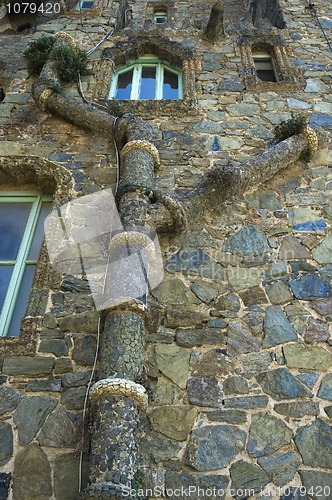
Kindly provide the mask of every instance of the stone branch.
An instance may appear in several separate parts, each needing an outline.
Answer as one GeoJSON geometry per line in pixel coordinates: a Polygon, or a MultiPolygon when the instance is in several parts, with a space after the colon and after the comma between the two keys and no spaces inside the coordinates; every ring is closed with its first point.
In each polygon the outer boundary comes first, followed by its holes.
{"type": "Polygon", "coordinates": [[[212,206],[217,203],[219,204],[235,198],[247,191],[270,179],[279,171],[286,168],[297,161],[304,152],[310,151],[310,142],[307,135],[303,133],[291,137],[282,141],[256,156],[239,163],[232,161],[223,164],[217,162],[215,167],[205,175],[199,185],[185,201],[186,209],[187,213],[194,213],[197,209],[197,205],[204,206],[212,206]]]}
{"type": "Polygon", "coordinates": [[[206,28],[202,35],[202,38],[211,42],[216,42],[225,36],[223,24],[223,16],[224,10],[222,2],[219,0],[212,7],[210,17],[206,28]]]}

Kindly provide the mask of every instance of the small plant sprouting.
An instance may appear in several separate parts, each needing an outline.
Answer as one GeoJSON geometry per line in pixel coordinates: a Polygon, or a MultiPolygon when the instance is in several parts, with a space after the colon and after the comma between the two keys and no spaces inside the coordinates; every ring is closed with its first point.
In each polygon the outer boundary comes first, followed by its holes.
{"type": "Polygon", "coordinates": [[[54,37],[50,36],[43,35],[36,40],[32,41],[25,50],[24,54],[28,62],[27,67],[29,75],[38,76],[42,69],[48,58],[54,43],[54,37]]]}
{"type": "Polygon", "coordinates": [[[52,59],[54,60],[55,64],[58,74],[62,81],[67,82],[78,82],[78,74],[85,75],[89,73],[87,68],[88,58],[87,54],[83,50],[76,48],[74,49],[66,45],[61,44],[61,45],[55,47],[52,52],[52,59]]]}
{"type": "Polygon", "coordinates": [[[296,115],[292,113],[290,119],[282,121],[275,127],[274,131],[275,139],[279,142],[288,138],[294,135],[300,134],[307,126],[307,120],[302,114],[296,115]]]}

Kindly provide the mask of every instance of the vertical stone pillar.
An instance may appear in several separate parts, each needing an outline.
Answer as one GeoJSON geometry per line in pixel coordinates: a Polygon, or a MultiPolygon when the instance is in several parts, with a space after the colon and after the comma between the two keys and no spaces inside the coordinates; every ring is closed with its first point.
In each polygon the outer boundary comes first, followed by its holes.
{"type": "MultiPolygon", "coordinates": [[[[128,491],[134,476],[138,445],[137,440],[140,408],[146,409],[147,403],[147,395],[143,386],[136,382],[142,374],[144,359],[144,317],[145,305],[134,293],[131,297],[130,280],[141,280],[144,286],[148,276],[143,272],[133,277],[129,274],[125,276],[115,270],[114,276],[108,285],[124,291],[125,297],[128,301],[116,305],[107,311],[102,335],[99,357],[98,380],[90,390],[92,426],[89,471],[90,484],[83,493],[83,498],[123,499],[123,492],[128,491]]],[[[130,243],[135,252],[141,253],[143,271],[148,257],[145,246],[147,241],[150,247],[150,227],[146,225],[145,215],[153,193],[153,183],[154,167],[159,161],[158,151],[150,142],[142,140],[132,140],[122,149],[123,171],[118,197],[120,215],[126,232],[117,234],[110,243],[110,257],[112,250],[120,255],[126,244],[130,243]]],[[[137,283],[133,283],[133,288],[138,288],[137,283]]]]}

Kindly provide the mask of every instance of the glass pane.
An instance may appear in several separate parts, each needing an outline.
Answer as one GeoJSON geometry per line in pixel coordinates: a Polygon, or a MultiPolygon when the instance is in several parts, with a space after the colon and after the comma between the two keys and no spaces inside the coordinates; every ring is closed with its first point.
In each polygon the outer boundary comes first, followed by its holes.
{"type": "Polygon", "coordinates": [[[179,95],[178,84],[178,74],[176,74],[164,68],[164,72],[163,93],[163,99],[178,99],[179,95]]]}
{"type": "Polygon", "coordinates": [[[4,302],[8,288],[12,273],[13,269],[13,266],[0,266],[0,312],[1,312],[4,302]]]}
{"type": "Polygon", "coordinates": [[[32,243],[28,257],[28,260],[38,260],[39,255],[44,235],[44,222],[46,218],[51,211],[52,207],[52,202],[43,202],[42,205],[37,224],[35,232],[33,238],[32,243]]]}
{"type": "Polygon", "coordinates": [[[6,203],[0,203],[0,260],[15,260],[17,256],[18,252],[30,212],[32,204],[27,202],[21,203],[10,202],[6,203]]]}
{"type": "Polygon", "coordinates": [[[276,82],[276,78],[273,70],[257,70],[257,75],[260,80],[265,81],[276,82]]]}
{"type": "Polygon", "coordinates": [[[20,325],[21,321],[25,314],[35,271],[35,265],[28,265],[25,270],[16,301],[15,306],[12,317],[7,336],[19,336],[20,332],[20,325]]]}
{"type": "Polygon", "coordinates": [[[115,97],[115,99],[130,99],[131,91],[132,87],[133,69],[130,70],[125,72],[118,75],[117,89],[115,97]]]}
{"type": "Polygon", "coordinates": [[[149,99],[155,99],[155,95],[156,73],[156,67],[143,67],[142,70],[139,100],[140,99],[144,100],[149,99]]]}

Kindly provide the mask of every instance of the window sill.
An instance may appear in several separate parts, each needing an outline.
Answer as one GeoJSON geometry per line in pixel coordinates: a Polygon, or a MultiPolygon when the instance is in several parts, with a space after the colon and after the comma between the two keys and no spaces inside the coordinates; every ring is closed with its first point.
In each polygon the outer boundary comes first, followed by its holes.
{"type": "Polygon", "coordinates": [[[183,116],[187,114],[195,113],[197,110],[197,101],[194,99],[177,99],[175,100],[110,100],[106,101],[106,104],[112,113],[113,105],[116,110],[125,113],[133,113],[138,115],[142,118],[151,119],[155,114],[156,117],[165,116],[183,116]]]}

